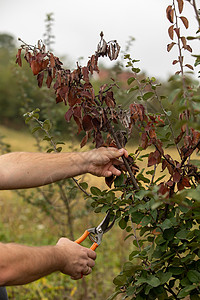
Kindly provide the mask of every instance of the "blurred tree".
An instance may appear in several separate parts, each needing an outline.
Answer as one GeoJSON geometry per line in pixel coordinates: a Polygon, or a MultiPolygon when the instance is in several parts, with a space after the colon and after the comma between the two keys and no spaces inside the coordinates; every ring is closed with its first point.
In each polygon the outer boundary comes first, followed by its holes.
{"type": "Polygon", "coordinates": [[[9,50],[7,51],[11,51],[14,50],[16,46],[14,37],[11,35],[5,33],[1,33],[3,34],[0,34],[0,49],[3,48],[9,50]]]}

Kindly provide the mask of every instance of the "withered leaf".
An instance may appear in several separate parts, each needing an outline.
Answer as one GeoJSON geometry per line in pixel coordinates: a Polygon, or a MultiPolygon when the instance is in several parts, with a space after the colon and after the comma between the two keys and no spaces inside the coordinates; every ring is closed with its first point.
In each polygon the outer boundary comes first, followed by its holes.
{"type": "Polygon", "coordinates": [[[170,38],[173,40],[174,34],[174,25],[171,25],[168,29],[168,33],[170,38]]]}
{"type": "Polygon", "coordinates": [[[74,106],[75,104],[79,104],[81,103],[81,99],[78,97],[76,88],[75,87],[71,87],[68,94],[68,102],[70,106],[74,106]]]}
{"type": "Polygon", "coordinates": [[[97,132],[100,128],[100,121],[95,117],[96,118],[92,118],[93,129],[94,128],[97,132]]]}
{"type": "Polygon", "coordinates": [[[16,63],[21,67],[22,66],[21,53],[22,49],[18,49],[18,51],[16,57],[16,63]]]}
{"type": "Polygon", "coordinates": [[[179,13],[182,13],[183,9],[184,2],[182,1],[184,0],[177,0],[178,2],[179,13]]]}
{"type": "Polygon", "coordinates": [[[149,131],[149,135],[151,139],[156,138],[156,134],[155,129],[150,129],[149,131]]]}
{"type": "Polygon", "coordinates": [[[189,178],[186,176],[185,175],[182,179],[182,184],[186,187],[191,187],[191,185],[189,181],[189,178]]]}
{"type": "Polygon", "coordinates": [[[178,60],[173,60],[172,64],[174,65],[178,63],[178,60]]]}
{"type": "Polygon", "coordinates": [[[96,55],[92,55],[89,61],[88,62],[87,66],[89,70],[91,73],[92,75],[93,73],[93,71],[95,71],[99,73],[99,70],[97,64],[98,60],[98,56],[96,55]]]}
{"type": "Polygon", "coordinates": [[[173,47],[173,46],[177,43],[173,42],[167,45],[167,51],[169,52],[173,47]]]}
{"type": "Polygon", "coordinates": [[[186,51],[187,50],[192,53],[192,49],[188,44],[186,47],[186,51]]]}
{"type": "Polygon", "coordinates": [[[175,182],[179,182],[181,178],[181,173],[180,175],[181,171],[182,170],[175,169],[174,173],[173,174],[173,181],[175,182]]]}
{"type": "Polygon", "coordinates": [[[37,62],[39,61],[33,60],[32,60],[31,64],[31,68],[34,75],[37,75],[41,70],[41,63],[37,62]]]}
{"type": "Polygon", "coordinates": [[[148,167],[155,165],[161,162],[161,157],[159,151],[156,150],[155,152],[151,152],[148,157],[148,167]]]}
{"type": "Polygon", "coordinates": [[[80,145],[81,148],[85,146],[88,140],[88,132],[86,132],[86,134],[83,138],[80,145]]]}
{"type": "Polygon", "coordinates": [[[63,102],[65,102],[66,105],[67,103],[67,99],[66,101],[69,89],[68,86],[63,86],[60,88],[58,88],[57,93],[57,95],[58,93],[63,102]]]}
{"type": "Polygon", "coordinates": [[[76,105],[73,109],[74,113],[74,116],[80,119],[82,118],[81,106],[79,104],[77,107],[76,105]]]}
{"type": "Polygon", "coordinates": [[[191,187],[191,185],[189,181],[189,178],[186,176],[185,176],[180,180],[181,181],[177,183],[177,187],[179,191],[184,189],[186,187],[191,187]]]}
{"type": "Polygon", "coordinates": [[[105,102],[108,107],[113,107],[114,109],[115,105],[115,100],[113,96],[113,92],[112,91],[108,91],[106,94],[105,98],[105,102]]]}
{"type": "Polygon", "coordinates": [[[199,143],[200,139],[200,132],[197,131],[191,128],[192,136],[192,141],[193,145],[197,145],[199,143]]]}
{"type": "Polygon", "coordinates": [[[82,67],[81,69],[83,76],[83,80],[87,83],[89,83],[89,72],[88,67],[82,67]]]}
{"type": "Polygon", "coordinates": [[[97,148],[101,147],[104,143],[104,141],[100,131],[96,131],[98,132],[95,132],[95,138],[96,146],[95,144],[96,148],[97,148]]]}
{"type": "Polygon", "coordinates": [[[111,177],[107,177],[106,176],[105,181],[109,188],[111,188],[113,183],[115,179],[115,176],[113,175],[109,176],[111,177]]]}
{"type": "Polygon", "coordinates": [[[83,117],[82,124],[84,131],[89,131],[93,128],[92,117],[89,115],[84,115],[83,117]]]}
{"type": "Polygon", "coordinates": [[[53,54],[51,52],[50,54],[50,64],[51,68],[54,68],[55,64],[55,59],[53,54]]]}
{"type": "Polygon", "coordinates": [[[80,119],[73,115],[73,117],[78,127],[78,134],[83,130],[82,125],[80,119]]]}
{"type": "Polygon", "coordinates": [[[189,27],[189,22],[187,18],[183,16],[180,17],[180,18],[182,21],[186,29],[189,27]]]}
{"type": "Polygon", "coordinates": [[[51,69],[48,69],[48,72],[46,82],[47,87],[50,88],[53,78],[52,79],[51,69]]]}
{"type": "Polygon", "coordinates": [[[174,15],[174,11],[171,5],[169,5],[166,10],[166,14],[168,19],[171,23],[173,23],[174,15]]]}
{"type": "Polygon", "coordinates": [[[65,113],[65,118],[68,123],[70,121],[73,114],[73,110],[70,106],[69,110],[65,113]]]}
{"type": "Polygon", "coordinates": [[[141,142],[141,147],[144,149],[146,149],[148,145],[148,141],[147,134],[146,132],[143,132],[141,138],[142,144],[141,142]]]}
{"type": "Polygon", "coordinates": [[[187,43],[186,39],[183,35],[181,38],[181,40],[183,45],[183,49],[184,47],[186,50],[187,43]]]}
{"type": "Polygon", "coordinates": [[[174,30],[176,33],[178,38],[180,38],[180,28],[174,28],[174,30]]]}
{"type": "Polygon", "coordinates": [[[58,93],[56,93],[56,103],[59,103],[64,101],[62,99],[58,93]]]}
{"type": "Polygon", "coordinates": [[[169,193],[169,189],[167,185],[165,183],[161,183],[159,186],[159,191],[158,189],[159,194],[164,195],[168,194],[167,195],[166,197],[168,197],[169,193]]]}
{"type": "Polygon", "coordinates": [[[186,64],[185,66],[192,70],[194,70],[193,66],[189,65],[191,64],[186,64]]]}
{"type": "Polygon", "coordinates": [[[41,88],[43,83],[44,73],[45,72],[42,72],[37,75],[38,87],[41,88]]]}
{"type": "Polygon", "coordinates": [[[184,134],[184,133],[182,130],[175,140],[175,143],[178,144],[181,140],[184,134]]]}

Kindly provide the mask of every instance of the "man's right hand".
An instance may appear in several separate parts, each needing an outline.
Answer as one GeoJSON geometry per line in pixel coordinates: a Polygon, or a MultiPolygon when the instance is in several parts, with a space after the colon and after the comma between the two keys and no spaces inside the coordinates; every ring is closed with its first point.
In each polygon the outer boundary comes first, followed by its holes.
{"type": "Polygon", "coordinates": [[[96,254],[93,250],[86,248],[66,238],[60,238],[55,247],[57,251],[57,256],[59,257],[60,261],[60,266],[59,271],[60,271],[65,274],[71,276],[71,278],[76,280],[82,278],[83,275],[88,275],[92,272],[92,268],[93,268],[95,264],[96,254]]]}

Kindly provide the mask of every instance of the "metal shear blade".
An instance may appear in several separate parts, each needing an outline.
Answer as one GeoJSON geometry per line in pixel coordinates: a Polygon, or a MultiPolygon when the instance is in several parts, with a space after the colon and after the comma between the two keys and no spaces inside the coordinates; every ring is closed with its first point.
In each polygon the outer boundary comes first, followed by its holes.
{"type": "Polygon", "coordinates": [[[102,230],[103,234],[109,231],[113,226],[115,222],[115,216],[114,218],[110,225],[109,226],[110,220],[110,211],[108,211],[107,215],[105,217],[102,221],[96,228],[97,232],[100,230],[102,230]]]}

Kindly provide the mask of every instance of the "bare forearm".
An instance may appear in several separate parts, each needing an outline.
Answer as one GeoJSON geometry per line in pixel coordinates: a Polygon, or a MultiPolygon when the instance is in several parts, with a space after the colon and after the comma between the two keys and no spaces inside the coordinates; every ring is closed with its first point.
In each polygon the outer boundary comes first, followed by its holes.
{"type": "Polygon", "coordinates": [[[59,261],[55,250],[55,246],[33,247],[24,246],[12,243],[8,244],[0,244],[1,255],[0,264],[0,285],[19,285],[28,283],[38,279],[53,272],[58,271],[59,267],[59,261]]]}
{"type": "Polygon", "coordinates": [[[0,173],[1,177],[0,184],[0,189],[11,189],[28,188],[40,186],[51,183],[56,181],[75,176],[82,174],[87,172],[87,152],[77,153],[34,153],[20,152],[12,153],[0,156],[0,173]]]}

